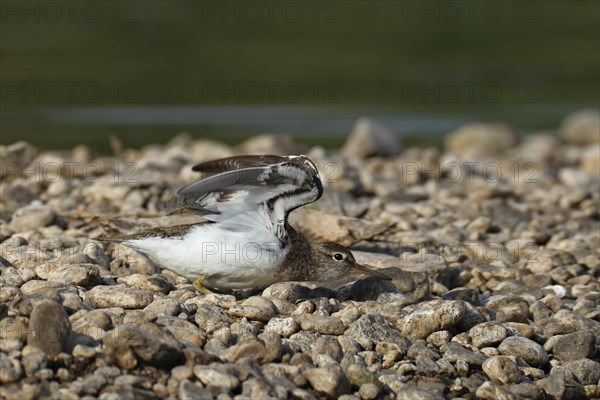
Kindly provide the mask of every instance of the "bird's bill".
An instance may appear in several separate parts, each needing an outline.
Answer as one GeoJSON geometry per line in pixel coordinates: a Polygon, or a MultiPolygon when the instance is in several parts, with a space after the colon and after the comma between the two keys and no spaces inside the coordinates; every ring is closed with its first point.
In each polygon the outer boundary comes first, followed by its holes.
{"type": "Polygon", "coordinates": [[[380,272],[373,269],[368,268],[359,264],[355,264],[352,269],[357,273],[363,274],[376,277],[380,279],[388,280],[392,280],[392,278],[380,272]]]}

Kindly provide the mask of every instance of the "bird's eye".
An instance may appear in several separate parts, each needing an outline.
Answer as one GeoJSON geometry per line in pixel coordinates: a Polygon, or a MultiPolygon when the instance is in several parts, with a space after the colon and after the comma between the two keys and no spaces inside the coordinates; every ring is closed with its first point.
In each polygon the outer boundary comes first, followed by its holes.
{"type": "Polygon", "coordinates": [[[335,260],[340,261],[344,259],[344,255],[341,253],[335,253],[333,257],[335,260]]]}

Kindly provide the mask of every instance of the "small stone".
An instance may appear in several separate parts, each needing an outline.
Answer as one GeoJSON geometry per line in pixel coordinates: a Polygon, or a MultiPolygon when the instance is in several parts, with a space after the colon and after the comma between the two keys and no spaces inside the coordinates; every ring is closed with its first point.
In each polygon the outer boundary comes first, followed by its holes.
{"type": "Polygon", "coordinates": [[[440,350],[444,350],[443,358],[447,360],[452,363],[464,362],[465,364],[481,365],[485,362],[487,358],[483,355],[474,353],[455,342],[450,342],[440,350]]]}
{"type": "Polygon", "coordinates": [[[1,352],[0,354],[0,381],[2,384],[6,384],[19,381],[18,380],[22,377],[23,371],[21,364],[17,359],[9,357],[1,352]]]}
{"type": "Polygon", "coordinates": [[[448,152],[455,154],[465,160],[476,160],[485,159],[488,157],[497,157],[516,144],[517,138],[514,132],[507,126],[500,124],[469,123],[460,127],[455,131],[446,136],[444,146],[448,152]]]}
{"type": "Polygon", "coordinates": [[[269,286],[263,291],[262,296],[268,298],[278,298],[290,302],[294,302],[299,299],[307,297],[309,292],[308,288],[300,285],[287,282],[280,282],[269,286]]]}
{"type": "Polygon", "coordinates": [[[309,331],[316,331],[322,334],[327,335],[340,335],[344,333],[345,327],[343,323],[340,319],[331,317],[326,317],[313,314],[308,315],[301,315],[298,319],[302,330],[309,331]]]}
{"type": "Polygon", "coordinates": [[[293,317],[286,317],[284,318],[272,318],[268,323],[265,328],[265,332],[272,332],[277,334],[282,337],[287,338],[294,334],[298,332],[300,328],[298,324],[293,317]]]}
{"type": "Polygon", "coordinates": [[[232,375],[224,373],[212,368],[204,366],[198,365],[193,368],[194,375],[205,385],[208,386],[213,386],[222,389],[226,391],[232,391],[238,388],[240,384],[239,379],[232,375]]]}
{"type": "Polygon", "coordinates": [[[498,347],[501,354],[511,356],[520,357],[529,364],[536,367],[544,367],[548,362],[548,355],[542,346],[531,340],[524,337],[512,336],[505,339],[498,347]]]}
{"type": "Polygon", "coordinates": [[[560,133],[561,137],[570,143],[578,145],[594,144],[600,142],[600,113],[595,109],[585,109],[573,112],[565,117],[561,124],[560,133]]]}
{"type": "Polygon", "coordinates": [[[145,364],[159,368],[169,368],[179,364],[184,360],[184,354],[180,343],[157,326],[151,323],[145,322],[138,325],[134,324],[126,324],[120,325],[106,334],[104,338],[104,352],[107,358],[114,360],[121,368],[128,369],[132,369],[140,363],[145,364]]]}
{"type": "Polygon", "coordinates": [[[586,358],[577,360],[569,361],[564,364],[564,367],[574,375],[581,384],[586,385],[597,385],[600,381],[600,363],[586,358]]]}
{"type": "Polygon", "coordinates": [[[495,346],[503,341],[508,335],[508,330],[500,323],[491,321],[480,323],[469,330],[468,334],[472,341],[473,345],[479,348],[495,346]]]}
{"type": "Polygon", "coordinates": [[[585,358],[593,358],[596,350],[596,337],[589,331],[584,330],[573,333],[564,335],[558,338],[552,349],[554,356],[561,361],[575,360],[585,358]]]}
{"type": "Polygon", "coordinates": [[[321,336],[312,344],[311,348],[314,360],[316,355],[326,355],[330,357],[339,363],[342,360],[344,353],[338,339],[332,336],[321,336]]]}
{"type": "Polygon", "coordinates": [[[250,320],[268,322],[272,317],[273,319],[276,315],[272,309],[264,307],[260,307],[241,305],[236,305],[228,309],[229,314],[236,317],[247,318],[250,320]]]}
{"type": "Polygon", "coordinates": [[[449,343],[452,338],[452,334],[447,330],[440,330],[442,331],[437,331],[430,334],[426,339],[427,343],[429,343],[438,348],[448,343],[449,343]]]}
{"type": "Polygon", "coordinates": [[[543,389],[551,398],[558,399],[563,399],[564,397],[566,386],[565,378],[565,374],[563,370],[557,370],[557,371],[542,379],[536,380],[535,384],[543,389]]]}
{"type": "Polygon", "coordinates": [[[21,362],[23,366],[25,372],[27,376],[32,376],[38,371],[45,368],[47,364],[48,358],[46,354],[38,348],[32,346],[28,346],[23,349],[21,362]]]}
{"type": "Polygon", "coordinates": [[[366,383],[362,385],[361,385],[359,389],[359,393],[362,399],[369,400],[375,399],[378,395],[379,393],[379,389],[376,384],[370,383],[366,383]]]}
{"type": "Polygon", "coordinates": [[[452,301],[434,300],[426,303],[420,303],[418,308],[404,317],[400,326],[402,326],[402,334],[407,337],[412,339],[425,338],[435,331],[448,329],[458,324],[465,314],[466,309],[463,301],[452,301]]]}
{"type": "Polygon", "coordinates": [[[370,118],[362,117],[355,124],[341,151],[343,155],[350,159],[363,159],[374,156],[390,156],[398,154],[401,149],[398,139],[394,133],[389,128],[377,121],[370,118]]]}
{"type": "Polygon", "coordinates": [[[31,314],[27,334],[27,343],[37,347],[50,356],[54,356],[66,350],[71,332],[71,325],[67,314],[62,305],[53,301],[43,300],[35,305],[31,314]]]}
{"type": "Polygon", "coordinates": [[[90,279],[98,275],[98,267],[92,264],[71,264],[67,265],[63,265],[56,269],[53,269],[47,276],[48,281],[62,282],[77,286],[85,286],[89,283],[90,279]]]}
{"type": "Polygon", "coordinates": [[[403,336],[386,321],[381,315],[369,314],[365,314],[351,324],[344,334],[354,339],[365,349],[370,350],[374,348],[376,343],[383,342],[393,343],[397,345],[401,354],[406,354],[411,342],[403,336]]]}
{"type": "Polygon", "coordinates": [[[137,273],[122,278],[123,282],[124,282],[129,286],[146,291],[153,293],[157,292],[167,294],[176,288],[161,275],[156,274],[151,276],[144,274],[137,273]]]}
{"type": "Polygon", "coordinates": [[[180,314],[182,310],[181,306],[178,300],[174,298],[166,297],[168,298],[160,298],[155,300],[144,309],[145,312],[158,316],[175,316],[180,314]]]}
{"type": "Polygon", "coordinates": [[[521,378],[521,373],[515,361],[507,356],[496,356],[488,358],[482,365],[483,370],[493,382],[505,384],[512,383],[518,383],[521,378]]]}
{"type": "Polygon", "coordinates": [[[485,382],[477,389],[476,393],[475,393],[478,399],[493,400],[517,400],[516,396],[505,389],[490,382],[485,382]]]}
{"type": "Polygon", "coordinates": [[[224,359],[232,363],[234,363],[244,358],[250,358],[255,361],[260,362],[264,361],[267,355],[267,350],[263,344],[257,341],[235,345],[231,347],[227,350],[223,356],[224,359]]]}
{"type": "Polygon", "coordinates": [[[153,299],[152,295],[145,291],[121,286],[96,286],[84,294],[84,301],[91,306],[95,308],[102,308],[119,307],[127,309],[138,309],[146,307],[151,303],[153,299]]]}
{"type": "Polygon", "coordinates": [[[10,228],[16,232],[22,232],[36,230],[51,224],[56,220],[56,214],[54,210],[47,206],[35,205],[31,205],[19,209],[14,212],[10,224],[10,228]]]}
{"type": "Polygon", "coordinates": [[[365,384],[369,383],[374,384],[380,389],[384,386],[379,381],[374,373],[368,370],[367,368],[357,364],[352,364],[347,368],[346,373],[348,379],[353,386],[360,387],[365,384]]]}
{"type": "Polygon", "coordinates": [[[303,371],[302,374],[308,381],[313,389],[319,394],[330,398],[335,399],[344,394],[348,394],[351,390],[351,385],[347,378],[342,371],[336,368],[312,368],[303,371]]]}
{"type": "Polygon", "coordinates": [[[211,392],[207,389],[201,386],[195,384],[186,379],[185,379],[179,383],[178,395],[179,399],[184,400],[211,400],[214,398],[211,392]]]}

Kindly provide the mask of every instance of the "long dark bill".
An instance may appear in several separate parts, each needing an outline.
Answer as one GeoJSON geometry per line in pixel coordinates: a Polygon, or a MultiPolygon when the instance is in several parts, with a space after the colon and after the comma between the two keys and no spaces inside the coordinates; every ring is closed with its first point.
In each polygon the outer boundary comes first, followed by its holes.
{"type": "Polygon", "coordinates": [[[363,274],[376,277],[380,279],[388,280],[392,280],[392,278],[378,271],[363,266],[359,264],[356,264],[353,268],[353,270],[357,273],[363,274]]]}

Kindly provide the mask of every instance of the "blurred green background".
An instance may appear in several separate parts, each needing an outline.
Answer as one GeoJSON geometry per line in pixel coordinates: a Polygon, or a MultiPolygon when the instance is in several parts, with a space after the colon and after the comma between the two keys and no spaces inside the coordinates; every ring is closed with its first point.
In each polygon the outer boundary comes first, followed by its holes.
{"type": "Polygon", "coordinates": [[[42,148],[65,148],[84,142],[98,151],[108,151],[108,134],[118,134],[129,147],[164,141],[185,130],[196,137],[214,137],[233,143],[253,134],[267,132],[290,133],[303,143],[340,144],[356,118],[365,114],[382,119],[408,142],[435,142],[440,136],[467,121],[506,121],[521,133],[555,129],[563,115],[581,107],[600,106],[600,1],[305,1],[102,1],[74,2],[1,1],[0,64],[0,143],[6,144],[25,139],[42,148]]]}

